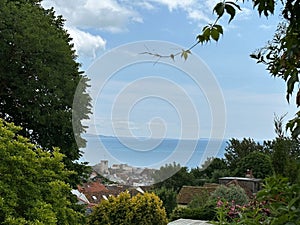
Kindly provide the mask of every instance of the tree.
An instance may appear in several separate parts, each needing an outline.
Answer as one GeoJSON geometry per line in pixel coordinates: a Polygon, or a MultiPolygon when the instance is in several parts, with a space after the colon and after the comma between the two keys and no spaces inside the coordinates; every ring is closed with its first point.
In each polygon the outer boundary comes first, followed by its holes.
{"type": "Polygon", "coordinates": [[[293,183],[298,182],[300,181],[300,175],[299,177],[300,167],[300,146],[299,139],[295,139],[287,137],[283,137],[281,138],[277,138],[273,140],[270,147],[272,150],[271,158],[274,171],[276,175],[283,176],[289,178],[289,181],[293,183]]]}
{"type": "Polygon", "coordinates": [[[190,185],[193,183],[194,179],[192,174],[188,172],[188,168],[186,167],[182,167],[174,162],[173,164],[167,164],[163,166],[158,170],[156,170],[153,176],[155,182],[154,186],[155,188],[159,188],[164,187],[168,189],[172,189],[176,191],[176,192],[180,192],[179,191],[183,185],[190,185]]]}
{"type": "Polygon", "coordinates": [[[166,225],[167,223],[166,212],[162,205],[162,201],[154,193],[150,193],[138,194],[132,198],[128,192],[124,192],[115,197],[111,196],[106,200],[101,201],[94,209],[93,213],[90,216],[87,223],[92,225],[96,224],[101,225],[112,225],[116,224],[129,225],[135,224],[140,225],[150,225],[154,224],[161,225],[166,225]]]}
{"type": "Polygon", "coordinates": [[[193,185],[202,185],[206,182],[213,183],[218,183],[218,179],[221,177],[228,176],[230,175],[230,172],[225,160],[225,159],[216,158],[212,157],[209,157],[199,169],[199,167],[191,169],[191,173],[194,179],[193,185]]]}
{"type": "Polygon", "coordinates": [[[12,225],[23,224],[36,224],[40,225],[45,224],[78,224],[83,223],[84,215],[75,209],[79,207],[72,203],[77,198],[71,194],[71,188],[65,181],[72,173],[72,171],[67,170],[62,162],[64,155],[60,153],[58,149],[54,148],[51,152],[45,151],[22,136],[17,134],[21,128],[0,119],[0,224],[8,224],[12,225]]]}
{"type": "Polygon", "coordinates": [[[239,160],[246,156],[250,153],[258,151],[263,151],[263,146],[252,139],[248,138],[249,139],[244,138],[242,141],[233,138],[229,140],[228,144],[225,149],[225,154],[226,161],[231,171],[233,171],[237,168],[237,164],[239,160]]]}
{"type": "Polygon", "coordinates": [[[248,169],[251,170],[254,177],[263,179],[267,177],[271,176],[274,174],[274,170],[272,166],[272,162],[270,156],[260,152],[254,152],[250,153],[241,159],[240,160],[237,164],[236,172],[235,175],[244,177],[248,169]]]}
{"type": "MultiPolygon", "coordinates": [[[[85,130],[80,121],[88,118],[89,108],[89,97],[86,92],[87,84],[87,79],[79,69],[80,64],[76,62],[76,56],[69,35],[63,27],[64,21],[61,16],[55,17],[53,9],[46,10],[41,7],[40,0],[1,0],[0,5],[0,101],[0,117],[23,127],[21,134],[47,151],[52,151],[53,146],[59,147],[62,153],[66,155],[63,160],[68,168],[82,174],[85,166],[75,162],[81,155],[79,148],[84,147],[85,141],[79,136],[85,130]],[[72,108],[73,101],[80,102],[81,110],[72,108]],[[74,96],[77,88],[77,95],[75,100],[74,96]],[[73,116],[74,130],[72,124],[72,112],[73,116]]],[[[73,176],[73,184],[79,181],[73,176]]]]}

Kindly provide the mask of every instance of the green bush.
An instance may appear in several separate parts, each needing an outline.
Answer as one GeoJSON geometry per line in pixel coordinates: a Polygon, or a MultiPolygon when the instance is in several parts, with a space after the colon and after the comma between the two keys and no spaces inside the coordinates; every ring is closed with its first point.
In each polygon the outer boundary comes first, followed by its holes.
{"type": "Polygon", "coordinates": [[[42,149],[37,146],[24,137],[18,134],[22,128],[16,126],[12,123],[8,123],[0,118],[0,224],[18,225],[19,224],[32,224],[36,225],[45,224],[49,225],[66,224],[84,224],[84,215],[81,207],[77,209],[78,205],[75,206],[76,198],[71,192],[71,188],[66,181],[74,172],[68,170],[62,162],[64,155],[59,152],[59,149],[55,148],[50,152],[42,149]]]}
{"type": "Polygon", "coordinates": [[[180,207],[175,208],[171,214],[170,219],[171,221],[176,220],[182,218],[187,219],[206,220],[213,220],[216,218],[215,203],[210,202],[208,203],[202,207],[198,208],[194,208],[180,207]]]}
{"type": "Polygon", "coordinates": [[[94,208],[93,213],[89,216],[87,225],[117,225],[154,225],[167,225],[167,219],[165,210],[162,205],[162,201],[153,193],[149,193],[139,194],[133,197],[132,198],[128,192],[120,193],[117,197],[112,196],[107,199],[109,200],[104,200],[98,205],[94,208]]]}
{"type": "Polygon", "coordinates": [[[222,185],[221,185],[211,194],[210,199],[210,200],[216,203],[217,203],[218,199],[223,199],[229,202],[235,201],[233,202],[238,205],[243,205],[248,203],[249,201],[249,199],[244,189],[239,186],[234,185],[230,185],[229,187],[222,185]]]}
{"type": "Polygon", "coordinates": [[[209,195],[208,191],[202,191],[201,195],[199,194],[194,196],[192,200],[187,206],[187,207],[192,209],[196,208],[200,208],[207,204],[207,200],[208,200],[210,195],[209,195]]]}
{"type": "Polygon", "coordinates": [[[163,204],[164,207],[168,216],[169,216],[174,209],[177,205],[177,194],[174,190],[163,187],[162,188],[154,190],[154,193],[162,200],[163,204]]]}

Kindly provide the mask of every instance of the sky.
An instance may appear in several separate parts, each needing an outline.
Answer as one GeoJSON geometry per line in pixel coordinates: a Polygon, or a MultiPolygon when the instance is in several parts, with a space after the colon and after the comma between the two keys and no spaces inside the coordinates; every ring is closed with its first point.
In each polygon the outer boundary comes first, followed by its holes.
{"type": "Polygon", "coordinates": [[[71,36],[82,69],[91,80],[89,92],[93,99],[91,119],[84,122],[89,126],[88,133],[112,136],[160,137],[192,139],[197,138],[252,138],[258,141],[275,138],[273,122],[274,114],[279,115],[287,114],[285,121],[293,117],[296,112],[295,103],[288,104],[285,97],[286,89],[284,81],[270,76],[263,65],[258,64],[248,56],[258,48],[263,47],[272,36],[280,19],[278,12],[268,18],[260,17],[247,0],[245,4],[241,3],[242,11],[238,12],[235,19],[229,24],[227,15],[220,21],[224,29],[224,34],[219,41],[196,46],[192,51],[192,55],[185,61],[178,56],[174,62],[171,58],[162,59],[141,53],[146,52],[168,55],[190,47],[194,43],[203,26],[214,21],[216,16],[213,12],[214,5],[220,1],[212,0],[43,0],[42,5],[46,8],[54,7],[57,15],[62,15],[66,19],[65,27],[71,36]]]}

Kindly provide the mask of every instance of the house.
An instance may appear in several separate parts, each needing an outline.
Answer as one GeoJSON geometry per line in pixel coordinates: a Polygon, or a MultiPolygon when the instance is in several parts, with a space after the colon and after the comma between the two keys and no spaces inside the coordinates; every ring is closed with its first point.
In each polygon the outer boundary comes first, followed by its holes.
{"type": "Polygon", "coordinates": [[[261,188],[261,186],[262,180],[260,179],[248,177],[221,177],[223,178],[219,178],[219,184],[228,186],[229,185],[238,185],[243,188],[248,196],[250,197],[257,193],[261,188]]]}
{"type": "Polygon", "coordinates": [[[217,184],[204,184],[204,186],[183,186],[177,196],[177,202],[178,206],[185,206],[189,204],[195,196],[199,195],[203,195],[206,192],[210,193],[214,191],[219,185],[217,184]]]}
{"type": "Polygon", "coordinates": [[[84,194],[89,201],[89,202],[97,204],[103,199],[103,196],[105,196],[109,194],[109,192],[105,185],[101,184],[99,181],[94,181],[96,182],[92,182],[84,183],[82,186],[80,185],[77,186],[79,192],[84,194]]]}

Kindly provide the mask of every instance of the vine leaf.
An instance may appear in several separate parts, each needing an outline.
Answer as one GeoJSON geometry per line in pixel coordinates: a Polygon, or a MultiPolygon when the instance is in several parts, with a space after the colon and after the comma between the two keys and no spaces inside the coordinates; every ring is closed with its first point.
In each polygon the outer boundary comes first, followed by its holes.
{"type": "Polygon", "coordinates": [[[181,55],[182,58],[184,58],[184,60],[187,60],[189,54],[191,54],[191,51],[189,50],[184,50],[183,48],[181,55]]]}
{"type": "Polygon", "coordinates": [[[235,8],[229,4],[226,4],[225,7],[226,12],[230,15],[230,18],[228,22],[229,23],[234,19],[236,12],[235,8]]]}
{"type": "Polygon", "coordinates": [[[222,17],[224,13],[225,5],[225,3],[221,2],[219,3],[214,7],[213,12],[215,11],[218,16],[218,17],[222,17]]]}

